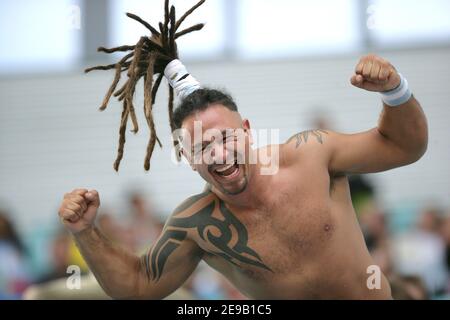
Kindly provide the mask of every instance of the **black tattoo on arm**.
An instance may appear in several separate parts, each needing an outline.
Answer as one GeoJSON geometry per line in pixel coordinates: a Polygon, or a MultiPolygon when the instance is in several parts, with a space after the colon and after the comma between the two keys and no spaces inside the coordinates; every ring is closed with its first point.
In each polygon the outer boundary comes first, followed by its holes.
{"type": "Polygon", "coordinates": [[[168,222],[161,237],[149,253],[149,254],[143,257],[148,277],[154,281],[158,281],[163,274],[166,263],[169,258],[187,237],[189,229],[195,231],[201,239],[207,243],[213,249],[212,253],[221,257],[238,267],[240,264],[253,266],[273,272],[268,266],[264,264],[260,256],[252,249],[248,245],[248,233],[246,228],[225,205],[224,202],[214,197],[210,197],[210,191],[198,196],[193,197],[180,206],[168,222]],[[193,206],[197,205],[200,200],[209,198],[199,210],[192,210],[193,206]]]}
{"type": "Polygon", "coordinates": [[[147,275],[150,279],[157,281],[161,278],[164,267],[169,257],[181,244],[181,242],[185,240],[188,233],[184,231],[170,230],[166,230],[148,255],[145,258],[144,256],[147,275]]]}
{"type": "Polygon", "coordinates": [[[311,136],[315,137],[317,141],[321,144],[324,142],[323,137],[324,134],[328,135],[328,131],[317,129],[319,130],[308,130],[297,134],[290,138],[287,142],[288,145],[291,141],[296,140],[296,148],[298,148],[303,144],[309,143],[308,142],[308,140],[310,136],[311,136]]]}

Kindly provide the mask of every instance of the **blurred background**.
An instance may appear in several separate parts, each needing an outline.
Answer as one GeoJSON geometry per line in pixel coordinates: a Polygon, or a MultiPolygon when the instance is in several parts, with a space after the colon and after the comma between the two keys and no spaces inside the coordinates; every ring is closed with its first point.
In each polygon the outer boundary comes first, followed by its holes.
{"type": "MultiPolygon", "coordinates": [[[[413,91],[422,104],[429,120],[430,140],[428,152],[421,161],[411,166],[380,174],[351,177],[353,201],[369,248],[377,263],[390,278],[395,299],[445,299],[450,297],[450,132],[448,126],[450,115],[450,2],[446,0],[210,0],[189,19],[190,24],[206,22],[205,30],[188,36],[179,43],[181,58],[201,84],[228,90],[235,98],[243,115],[251,120],[254,129],[281,129],[279,137],[283,140],[304,129],[325,128],[347,133],[362,131],[376,126],[381,109],[379,96],[351,87],[349,79],[360,56],[370,52],[378,54],[391,61],[409,81],[413,91]]],[[[124,12],[132,12],[155,25],[163,16],[163,0],[1,0],[0,5],[0,299],[45,298],[104,298],[69,236],[61,227],[56,213],[64,194],[77,187],[96,188],[100,193],[103,203],[98,223],[103,231],[115,242],[141,253],[150,246],[160,232],[165,219],[177,205],[187,197],[203,189],[203,182],[189,167],[172,161],[167,110],[167,86],[161,89],[155,108],[156,125],[165,148],[155,150],[150,173],[144,171],[143,166],[148,134],[145,129],[136,135],[128,133],[124,159],[119,174],[113,171],[112,165],[116,155],[121,106],[114,100],[102,115],[97,110],[113,78],[113,72],[101,72],[84,75],[82,69],[92,65],[113,63],[121,56],[96,53],[96,47],[135,44],[141,35],[147,35],[147,30],[125,16],[124,12]],[[79,265],[90,285],[76,293],[66,291],[65,280],[68,265],[79,265]]],[[[204,264],[197,271],[175,297],[199,299],[239,299],[243,297],[220,276],[204,264]]],[[[194,5],[194,0],[172,1],[180,12],[194,5]]],[[[143,105],[143,92],[136,92],[136,105],[143,105]]]]}

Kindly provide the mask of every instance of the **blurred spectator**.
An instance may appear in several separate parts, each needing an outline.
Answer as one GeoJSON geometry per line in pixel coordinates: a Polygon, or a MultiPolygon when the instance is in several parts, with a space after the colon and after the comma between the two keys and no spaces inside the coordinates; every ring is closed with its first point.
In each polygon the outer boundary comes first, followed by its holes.
{"type": "Polygon", "coordinates": [[[23,292],[30,281],[27,270],[26,252],[21,240],[12,223],[4,212],[0,212],[0,299],[8,299],[16,298],[23,292]]]}
{"type": "Polygon", "coordinates": [[[228,279],[227,279],[223,276],[219,274],[220,276],[220,282],[224,292],[224,294],[227,300],[247,300],[248,298],[242,294],[239,290],[230,283],[228,279]]]}
{"type": "Polygon", "coordinates": [[[435,234],[439,234],[440,230],[439,229],[441,225],[441,223],[443,219],[443,215],[441,210],[435,207],[430,206],[424,209],[419,218],[418,224],[418,228],[424,232],[435,234]]]}
{"type": "Polygon", "coordinates": [[[360,216],[362,211],[364,210],[365,206],[370,205],[374,201],[375,195],[375,189],[372,184],[370,180],[365,176],[361,175],[351,175],[348,177],[349,181],[350,191],[353,205],[358,216],[360,216]]]}
{"type": "Polygon", "coordinates": [[[450,213],[449,216],[445,218],[442,225],[441,230],[442,237],[445,243],[446,249],[446,263],[447,269],[450,273],[450,213]]]}
{"type": "Polygon", "coordinates": [[[122,224],[111,214],[107,211],[103,210],[99,215],[97,219],[97,223],[99,228],[102,232],[112,243],[117,244],[123,247],[128,250],[135,252],[138,250],[135,243],[135,236],[130,228],[128,228],[122,224]]]}
{"type": "Polygon", "coordinates": [[[385,215],[382,211],[376,204],[372,203],[372,205],[366,207],[362,212],[359,220],[366,242],[369,252],[376,248],[383,244],[387,240],[388,236],[387,223],[385,215]]]}
{"type": "Polygon", "coordinates": [[[371,254],[375,264],[380,267],[384,274],[388,276],[394,273],[391,254],[390,246],[389,231],[387,226],[386,215],[374,202],[370,205],[366,205],[362,211],[359,220],[368,249],[371,254]]]}
{"type": "MultiPolygon", "coordinates": [[[[450,276],[450,211],[447,216],[443,220],[442,227],[441,225],[440,232],[445,245],[445,260],[447,271],[447,272],[450,276]]],[[[447,294],[450,294],[450,278],[447,285],[447,294]]]]}
{"type": "Polygon", "coordinates": [[[395,267],[401,275],[418,276],[422,278],[429,294],[433,296],[439,295],[445,292],[448,277],[445,260],[445,242],[437,232],[437,227],[439,223],[439,219],[438,210],[426,208],[419,217],[416,229],[395,237],[393,249],[393,256],[395,260],[395,267]]]}
{"type": "Polygon", "coordinates": [[[201,262],[189,280],[186,284],[186,288],[192,292],[196,299],[205,300],[217,300],[226,299],[225,292],[221,285],[220,275],[214,270],[209,267],[205,262],[201,262]]]}
{"type": "Polygon", "coordinates": [[[67,276],[67,268],[70,264],[70,252],[71,239],[69,234],[64,231],[59,231],[56,235],[52,241],[49,248],[50,252],[51,266],[49,271],[43,276],[37,279],[36,283],[42,283],[46,282],[67,276]]]}
{"type": "Polygon", "coordinates": [[[312,120],[312,124],[314,129],[327,130],[334,130],[334,126],[331,123],[330,117],[328,116],[329,112],[320,107],[313,107],[315,113],[312,120]]]}
{"type": "Polygon", "coordinates": [[[428,300],[429,298],[426,287],[420,277],[410,276],[406,276],[402,277],[396,276],[390,279],[392,294],[393,299],[398,300],[428,300]]]}
{"type": "Polygon", "coordinates": [[[204,262],[200,262],[200,263],[195,271],[186,282],[184,286],[188,291],[190,291],[195,299],[206,300],[241,300],[247,298],[233,286],[229,282],[224,276],[211,268],[204,262]]]}
{"type": "Polygon", "coordinates": [[[138,250],[142,250],[149,247],[147,245],[154,243],[159,236],[163,228],[164,224],[157,218],[156,213],[151,204],[150,201],[141,194],[137,192],[132,192],[129,197],[130,212],[129,219],[130,219],[129,223],[130,231],[132,235],[133,246],[138,250]]]}

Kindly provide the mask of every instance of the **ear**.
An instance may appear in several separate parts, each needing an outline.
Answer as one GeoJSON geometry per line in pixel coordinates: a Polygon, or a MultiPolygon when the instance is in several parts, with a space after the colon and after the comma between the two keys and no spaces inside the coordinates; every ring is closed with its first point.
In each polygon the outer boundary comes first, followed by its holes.
{"type": "Polygon", "coordinates": [[[244,129],[244,131],[248,134],[249,138],[250,145],[254,145],[252,144],[254,143],[252,134],[251,129],[250,121],[248,119],[244,119],[242,125],[244,129]]]}

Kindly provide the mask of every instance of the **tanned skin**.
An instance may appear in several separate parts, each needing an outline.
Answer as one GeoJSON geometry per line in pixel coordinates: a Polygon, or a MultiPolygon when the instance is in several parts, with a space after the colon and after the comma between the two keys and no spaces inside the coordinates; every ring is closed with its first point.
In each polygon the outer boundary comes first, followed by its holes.
{"type": "MultiPolygon", "coordinates": [[[[215,129],[226,132],[223,141],[203,140],[199,154],[186,148],[182,151],[193,167],[208,184],[205,191],[188,199],[176,209],[168,220],[159,239],[144,256],[138,257],[112,245],[93,224],[101,201],[96,190],[79,189],[65,195],[59,214],[66,227],[73,233],[82,254],[107,294],[115,298],[162,299],[180,287],[202,260],[221,273],[244,294],[253,299],[392,299],[389,283],[383,275],[380,289],[370,290],[367,286],[367,269],[374,264],[365,244],[351,200],[347,175],[380,172],[411,164],[419,160],[427,149],[428,135],[427,120],[415,97],[396,109],[384,105],[378,127],[363,133],[349,135],[321,130],[304,131],[295,135],[282,145],[253,150],[249,121],[221,105],[215,105],[186,119],[182,127],[193,136],[195,121],[202,121],[202,130],[215,129]],[[216,174],[224,166],[216,164],[218,156],[210,146],[220,142],[224,152],[220,156],[227,160],[237,155],[229,151],[232,145],[239,154],[245,154],[244,163],[237,166],[231,179],[216,174]],[[273,175],[260,175],[263,164],[250,164],[249,157],[260,151],[265,151],[270,157],[279,159],[279,170],[273,175]],[[213,160],[211,165],[197,164],[194,160],[199,156],[213,160]],[[239,140],[230,129],[243,129],[246,138],[239,140]]],[[[392,90],[400,84],[400,78],[393,65],[379,57],[370,54],[360,60],[351,81],[354,86],[370,91],[382,92],[392,90]]]]}

